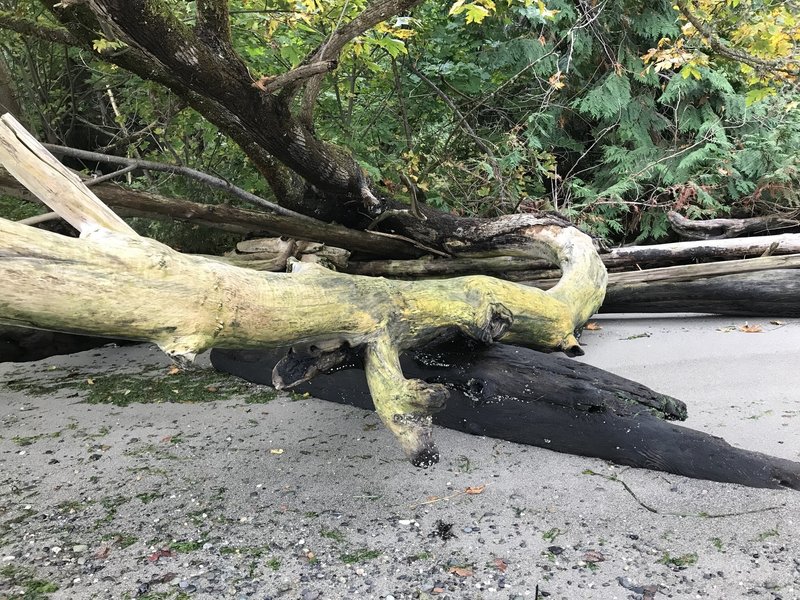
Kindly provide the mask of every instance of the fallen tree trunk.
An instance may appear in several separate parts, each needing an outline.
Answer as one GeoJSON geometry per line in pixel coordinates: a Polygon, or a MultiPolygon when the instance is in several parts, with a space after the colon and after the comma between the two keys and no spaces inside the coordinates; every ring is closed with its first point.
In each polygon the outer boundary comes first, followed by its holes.
{"type": "Polygon", "coordinates": [[[737,219],[724,218],[704,220],[691,220],[671,210],[667,215],[671,228],[683,238],[693,240],[701,240],[722,239],[754,235],[766,232],[772,232],[784,229],[795,229],[800,227],[800,221],[775,215],[737,219]]]}
{"type": "Polygon", "coordinates": [[[0,322],[13,325],[156,342],[171,357],[184,362],[209,347],[250,348],[306,344],[317,367],[332,367],[355,347],[363,350],[368,384],[379,416],[396,437],[413,463],[425,467],[439,459],[432,437],[431,414],[440,408],[448,392],[443,386],[405,378],[399,364],[399,352],[459,333],[486,342],[502,339],[511,343],[581,354],[576,334],[602,302],[607,275],[587,235],[553,221],[516,215],[502,220],[469,221],[452,245],[465,248],[506,240],[507,246],[559,262],[564,273],[560,282],[547,292],[483,276],[437,281],[407,282],[339,274],[314,264],[294,262],[292,273],[263,273],[196,256],[183,255],[155,241],[140,237],[72,174],[61,165],[8,114],[0,118],[0,160],[12,174],[81,233],[78,240],[0,219],[0,322]]]}
{"type": "MultiPolygon", "coordinates": [[[[788,255],[677,266],[609,274],[606,297],[599,313],[652,312],[692,312],[742,316],[800,317],[797,294],[800,289],[800,255],[788,255]]],[[[545,289],[553,285],[557,279],[527,281],[526,284],[545,289]]]]}
{"type": "Polygon", "coordinates": [[[600,313],[640,312],[645,313],[692,312],[739,316],[800,317],[800,273],[797,268],[767,270],[699,278],[695,280],[672,281],[628,282],[610,285],[600,313]]]}
{"type": "MultiPolygon", "coordinates": [[[[554,355],[501,345],[479,348],[462,343],[405,353],[400,361],[407,376],[446,386],[451,393],[445,408],[433,417],[437,425],[476,435],[484,435],[561,452],[605,459],[623,465],[658,470],[694,478],[733,483],[755,487],[800,489],[800,463],[733,447],[718,437],[676,425],[672,420],[687,418],[684,403],[631,381],[596,368],[554,355]]],[[[369,391],[357,356],[341,369],[321,375],[294,388],[322,399],[372,410],[369,391]]],[[[210,358],[215,368],[259,384],[270,384],[273,370],[278,368],[287,350],[214,350],[210,358]]]]}

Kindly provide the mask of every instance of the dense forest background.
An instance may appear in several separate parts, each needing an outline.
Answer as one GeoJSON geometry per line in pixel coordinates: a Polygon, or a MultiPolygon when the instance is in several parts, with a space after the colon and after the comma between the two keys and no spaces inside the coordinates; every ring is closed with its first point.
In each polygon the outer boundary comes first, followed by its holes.
{"type": "MultiPolygon", "coordinates": [[[[423,202],[456,214],[490,216],[514,212],[557,211],[607,243],[661,240],[669,235],[666,212],[673,209],[691,218],[769,214],[797,215],[800,210],[800,95],[798,88],[800,9],[792,0],[700,0],[694,3],[634,0],[459,0],[454,3],[427,2],[358,36],[341,53],[337,68],[325,78],[313,117],[318,137],[350,150],[367,174],[396,197],[409,197],[409,180],[423,202]]],[[[110,53],[126,51],[111,35],[97,39],[91,52],[60,41],[58,25],[44,5],[28,0],[0,1],[0,102],[43,141],[112,154],[191,167],[221,177],[267,199],[273,193],[239,147],[167,89],[123,71],[103,59],[110,53]]],[[[340,24],[364,10],[365,0],[239,1],[230,3],[233,43],[262,86],[296,66],[340,24]]],[[[120,184],[208,203],[237,202],[177,175],[138,170],[129,172],[120,184]]],[[[138,231],[190,251],[209,251],[231,242],[222,234],[209,235],[195,226],[138,219],[138,231]]],[[[7,199],[0,202],[0,216],[19,219],[37,212],[37,206],[7,199]]],[[[166,3],[188,22],[195,18],[194,1],[166,3]]],[[[74,162],[69,165],[99,175],[106,165],[74,162]]]]}

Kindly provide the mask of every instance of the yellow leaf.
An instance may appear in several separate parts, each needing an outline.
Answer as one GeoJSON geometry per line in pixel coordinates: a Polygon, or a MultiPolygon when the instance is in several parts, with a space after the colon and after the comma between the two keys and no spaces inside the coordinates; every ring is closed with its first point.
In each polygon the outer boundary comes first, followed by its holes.
{"type": "Polygon", "coordinates": [[[468,487],[465,489],[465,493],[471,495],[477,495],[483,493],[487,485],[483,484],[482,485],[476,486],[472,486],[468,487]]]}
{"type": "Polygon", "coordinates": [[[280,455],[284,453],[284,449],[278,448],[273,448],[269,450],[270,453],[276,455],[280,455]]]}

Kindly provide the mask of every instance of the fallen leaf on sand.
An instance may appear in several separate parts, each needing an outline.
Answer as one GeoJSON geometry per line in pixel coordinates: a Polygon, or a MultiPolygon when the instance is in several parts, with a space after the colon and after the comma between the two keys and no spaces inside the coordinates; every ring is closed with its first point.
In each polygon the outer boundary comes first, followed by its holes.
{"type": "Polygon", "coordinates": [[[506,572],[507,568],[507,564],[504,560],[499,558],[495,558],[493,562],[494,562],[495,567],[501,572],[506,572]]]}
{"type": "Polygon", "coordinates": [[[584,562],[590,563],[594,563],[601,562],[606,560],[604,555],[600,552],[596,550],[589,550],[584,554],[582,558],[584,562]]]}
{"type": "Polygon", "coordinates": [[[450,573],[456,575],[460,577],[469,577],[473,575],[473,571],[471,569],[463,567],[451,567],[449,570],[450,573]]]}
{"type": "Polygon", "coordinates": [[[176,555],[172,550],[168,549],[159,549],[154,552],[148,556],[148,561],[153,563],[157,562],[161,558],[168,557],[172,557],[176,555]]]}
{"type": "Polygon", "coordinates": [[[483,493],[486,487],[485,483],[482,485],[476,486],[472,486],[468,487],[465,489],[465,493],[471,495],[477,495],[483,493]]]}
{"type": "Polygon", "coordinates": [[[174,375],[178,374],[182,371],[181,370],[178,366],[174,365],[171,365],[168,371],[169,376],[170,375],[174,375]]]}
{"type": "Polygon", "coordinates": [[[94,558],[97,559],[106,559],[108,556],[110,552],[110,547],[108,546],[103,546],[95,553],[94,558]]]}
{"type": "Polygon", "coordinates": [[[747,333],[759,333],[763,331],[762,326],[756,324],[751,325],[746,323],[738,327],[739,331],[747,333]]]}
{"type": "Polygon", "coordinates": [[[594,322],[587,322],[584,328],[586,330],[592,331],[601,330],[602,328],[598,323],[594,322]]]}

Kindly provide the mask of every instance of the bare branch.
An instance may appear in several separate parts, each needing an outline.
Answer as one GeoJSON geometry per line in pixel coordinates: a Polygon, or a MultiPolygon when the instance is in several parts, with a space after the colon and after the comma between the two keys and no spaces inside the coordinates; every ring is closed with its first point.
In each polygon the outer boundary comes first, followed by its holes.
{"type": "Polygon", "coordinates": [[[498,162],[492,150],[486,143],[474,130],[469,124],[464,116],[449,96],[442,91],[437,85],[420,71],[409,61],[407,67],[418,77],[435,92],[454,114],[458,119],[458,124],[486,155],[494,176],[500,185],[500,192],[501,200],[505,195],[505,180],[498,162]]]}
{"type": "Polygon", "coordinates": [[[195,180],[214,188],[220,189],[244,201],[283,216],[302,216],[240,188],[224,180],[191,168],[163,163],[110,155],[51,144],[44,144],[45,147],[53,153],[80,159],[112,164],[117,164],[160,172],[179,174],[195,180]]]}

